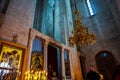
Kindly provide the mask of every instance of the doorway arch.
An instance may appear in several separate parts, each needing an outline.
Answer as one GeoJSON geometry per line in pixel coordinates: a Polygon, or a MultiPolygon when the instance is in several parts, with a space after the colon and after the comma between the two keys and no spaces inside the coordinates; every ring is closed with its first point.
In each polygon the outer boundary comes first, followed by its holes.
{"type": "Polygon", "coordinates": [[[97,67],[99,72],[104,76],[104,80],[114,80],[112,79],[113,77],[114,71],[116,67],[116,61],[114,55],[110,52],[106,50],[104,50],[99,52],[98,52],[96,56],[95,57],[97,67]]]}

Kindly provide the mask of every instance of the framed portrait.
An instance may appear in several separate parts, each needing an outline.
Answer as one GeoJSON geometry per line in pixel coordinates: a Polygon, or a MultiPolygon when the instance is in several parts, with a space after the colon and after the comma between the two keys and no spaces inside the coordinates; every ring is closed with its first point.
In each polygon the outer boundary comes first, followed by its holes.
{"type": "Polygon", "coordinates": [[[25,50],[25,49],[20,46],[13,43],[8,42],[4,41],[1,41],[0,39],[0,73],[4,74],[5,79],[7,80],[8,79],[13,80],[14,77],[14,80],[17,80],[17,78],[20,78],[20,74],[18,73],[22,72],[22,63],[23,65],[22,61],[23,63],[22,59],[23,61],[22,57],[23,59],[23,54],[25,50]],[[6,74],[7,76],[7,77],[5,76],[6,74]],[[8,76],[8,74],[9,75],[9,79],[8,76]]]}
{"type": "Polygon", "coordinates": [[[31,69],[34,70],[43,70],[43,54],[42,54],[38,51],[34,51],[32,52],[31,61],[31,69]]]}

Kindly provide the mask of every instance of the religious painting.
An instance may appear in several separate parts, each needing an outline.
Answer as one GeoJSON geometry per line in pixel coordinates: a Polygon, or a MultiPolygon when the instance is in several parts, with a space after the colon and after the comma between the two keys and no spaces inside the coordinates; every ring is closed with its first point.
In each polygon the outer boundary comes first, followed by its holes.
{"type": "Polygon", "coordinates": [[[21,71],[21,67],[22,57],[24,50],[21,48],[17,46],[13,45],[10,43],[11,44],[8,43],[0,42],[0,72],[1,76],[0,74],[0,80],[4,80],[2,79],[6,80],[10,79],[11,80],[17,80],[17,77],[18,75],[21,71]]]}
{"type": "Polygon", "coordinates": [[[43,54],[42,54],[38,51],[34,51],[32,52],[31,61],[31,69],[34,70],[43,70],[43,54]]]}

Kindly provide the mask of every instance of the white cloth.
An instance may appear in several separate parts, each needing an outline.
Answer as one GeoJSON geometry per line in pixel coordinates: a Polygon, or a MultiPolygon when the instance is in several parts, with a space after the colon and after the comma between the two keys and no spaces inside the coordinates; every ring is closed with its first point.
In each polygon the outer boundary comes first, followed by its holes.
{"type": "MultiPolygon", "coordinates": [[[[10,68],[9,64],[6,62],[2,62],[0,65],[0,67],[6,68],[10,68]]],[[[4,74],[3,75],[10,72],[8,71],[10,70],[1,69],[0,68],[0,73],[4,74]]]]}

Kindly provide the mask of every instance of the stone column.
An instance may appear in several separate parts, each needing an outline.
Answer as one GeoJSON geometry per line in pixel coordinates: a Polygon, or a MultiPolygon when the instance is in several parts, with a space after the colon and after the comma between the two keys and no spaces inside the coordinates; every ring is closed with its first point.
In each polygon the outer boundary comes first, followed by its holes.
{"type": "Polygon", "coordinates": [[[47,70],[47,59],[48,49],[47,51],[48,47],[49,41],[48,43],[45,39],[44,43],[43,47],[44,45],[44,52],[43,50],[44,54],[44,64],[43,68],[46,72],[47,70]]]}
{"type": "Polygon", "coordinates": [[[25,59],[24,60],[23,67],[24,67],[22,71],[21,78],[21,80],[22,80],[26,79],[24,78],[25,76],[24,75],[25,71],[26,71],[30,69],[31,59],[32,46],[34,38],[35,38],[35,35],[33,34],[31,34],[31,30],[30,29],[29,34],[30,34],[28,38],[28,42],[27,46],[28,48],[24,55],[25,59]]]}
{"type": "MultiPolygon", "coordinates": [[[[27,69],[30,69],[30,64],[31,64],[31,53],[32,53],[32,45],[33,45],[33,41],[35,37],[35,35],[33,34],[30,35],[30,38],[28,38],[29,39],[29,43],[28,43],[28,54],[26,58],[27,58],[28,61],[28,64],[27,64],[27,69]]],[[[30,32],[31,33],[31,32],[30,32]]]]}
{"type": "Polygon", "coordinates": [[[73,80],[73,66],[72,59],[72,55],[69,51],[69,55],[70,67],[71,75],[71,79],[73,80]]]}
{"type": "Polygon", "coordinates": [[[61,57],[62,69],[62,80],[65,80],[66,76],[65,78],[65,70],[64,57],[64,48],[59,49],[61,50],[61,57]]]}

